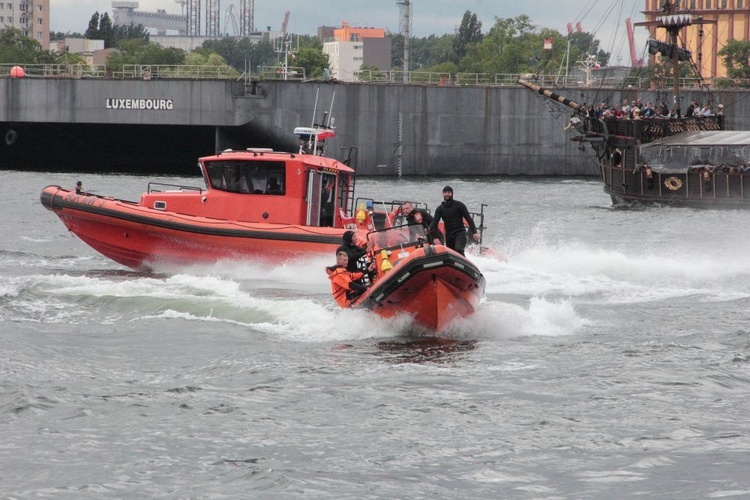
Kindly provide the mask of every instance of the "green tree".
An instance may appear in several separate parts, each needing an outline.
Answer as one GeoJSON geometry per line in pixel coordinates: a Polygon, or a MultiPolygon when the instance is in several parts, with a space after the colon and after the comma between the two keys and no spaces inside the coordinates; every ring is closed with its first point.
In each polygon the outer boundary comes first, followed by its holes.
{"type": "Polygon", "coordinates": [[[60,41],[66,38],[84,38],[84,34],[76,32],[50,32],[50,41],[60,41]]]}
{"type": "MultiPolygon", "coordinates": [[[[464,58],[458,63],[460,71],[469,72],[496,73],[516,73],[528,67],[528,63],[533,59],[534,45],[539,37],[533,34],[534,26],[528,16],[523,15],[516,18],[497,19],[494,25],[478,44],[466,53],[464,58]]],[[[538,50],[542,49],[540,42],[538,50]]]]}
{"type": "Polygon", "coordinates": [[[207,49],[216,53],[223,57],[226,62],[240,72],[244,72],[247,68],[252,73],[257,73],[260,66],[268,66],[273,65],[276,61],[276,56],[272,47],[269,42],[263,41],[256,44],[249,39],[245,38],[239,39],[228,37],[217,40],[209,40],[204,42],[202,48],[207,49]]]}
{"type": "Polygon", "coordinates": [[[184,64],[198,66],[228,66],[225,60],[221,56],[214,52],[212,52],[202,48],[195,49],[197,50],[192,51],[185,56],[184,64]]]}
{"type": "Polygon", "coordinates": [[[454,74],[458,72],[458,66],[454,63],[450,61],[440,63],[425,69],[429,72],[438,73],[445,73],[454,74]]]}
{"type": "Polygon", "coordinates": [[[728,41],[726,45],[717,53],[722,59],[727,70],[727,74],[730,78],[745,79],[750,78],[750,41],[745,41],[732,39],[728,41]]]}
{"type": "Polygon", "coordinates": [[[110,48],[115,46],[115,42],[114,29],[111,20],[107,12],[101,15],[96,11],[90,18],[86,32],[84,33],[84,37],[97,40],[103,40],[105,48],[110,48]]]}
{"type": "MultiPolygon", "coordinates": [[[[426,70],[432,67],[445,62],[452,61],[452,44],[457,35],[450,35],[446,34],[438,37],[434,34],[424,38],[412,38],[410,50],[410,67],[412,71],[426,70]]],[[[395,47],[392,58],[392,67],[401,67],[401,61],[403,57],[403,37],[399,35],[398,37],[394,37],[394,41],[398,40],[401,45],[396,49],[395,47]]]]}
{"type": "Polygon", "coordinates": [[[112,20],[107,12],[101,15],[97,11],[91,17],[89,21],[87,30],[84,34],[85,38],[100,40],[104,40],[104,44],[105,48],[111,48],[117,46],[118,42],[122,40],[137,39],[142,39],[149,42],[149,34],[146,28],[142,24],[125,26],[124,25],[114,26],[112,20]]]}
{"type": "Polygon", "coordinates": [[[131,40],[123,40],[118,44],[117,51],[109,56],[107,63],[107,67],[115,71],[121,71],[124,65],[128,64],[151,65],[180,65],[185,63],[185,52],[179,49],[173,48],[164,48],[157,44],[151,43],[141,39],[133,39],[131,40]]]}
{"type": "Polygon", "coordinates": [[[593,54],[596,55],[597,61],[601,66],[606,66],[609,61],[610,54],[600,49],[600,41],[594,38],[593,33],[583,32],[574,32],[569,37],[571,44],[571,59],[576,61],[583,58],[583,55],[593,54]],[[573,58],[573,54],[575,51],[575,58],[573,58]]]}
{"type": "Polygon", "coordinates": [[[481,30],[482,24],[477,18],[476,14],[468,10],[464,14],[462,21],[457,34],[452,43],[453,60],[457,63],[464,57],[469,49],[480,42],[483,38],[481,30]]]}
{"type": "Polygon", "coordinates": [[[365,82],[376,81],[382,79],[383,75],[378,67],[374,65],[367,65],[363,64],[360,68],[360,73],[358,78],[360,82],[365,82]]]}
{"type": "Polygon", "coordinates": [[[295,62],[289,64],[292,66],[302,66],[305,70],[305,74],[307,78],[319,78],[323,77],[326,69],[329,69],[329,60],[328,55],[323,53],[321,48],[315,47],[302,47],[300,50],[295,62]]]}
{"type": "Polygon", "coordinates": [[[146,41],[150,41],[150,35],[147,29],[141,23],[136,25],[119,25],[114,27],[113,35],[116,42],[117,43],[122,40],[137,39],[141,39],[146,41]]]}
{"type": "Polygon", "coordinates": [[[59,62],[57,55],[50,52],[42,50],[41,44],[37,41],[22,34],[20,30],[12,27],[8,27],[0,31],[0,63],[39,64],[47,64],[59,62]]]}

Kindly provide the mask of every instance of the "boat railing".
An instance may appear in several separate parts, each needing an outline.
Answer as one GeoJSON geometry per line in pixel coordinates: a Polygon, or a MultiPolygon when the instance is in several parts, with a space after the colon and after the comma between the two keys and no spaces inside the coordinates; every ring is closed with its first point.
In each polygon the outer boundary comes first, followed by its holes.
{"type": "MultiPolygon", "coordinates": [[[[473,220],[480,236],[479,243],[481,251],[483,240],[483,233],[486,228],[484,224],[485,215],[484,214],[484,209],[489,205],[482,203],[480,206],[480,212],[474,212],[468,211],[473,220]]],[[[471,239],[468,240],[471,241],[471,239]]]]}
{"type": "MultiPolygon", "coordinates": [[[[376,224],[376,229],[382,229],[386,227],[385,223],[382,219],[390,216],[394,225],[399,225],[405,218],[402,207],[407,200],[378,201],[371,198],[364,198],[358,197],[355,201],[354,206],[355,212],[363,208],[372,214],[376,220],[372,221],[376,224]]],[[[423,209],[430,213],[427,203],[413,201],[415,202],[409,202],[417,209],[423,209]]]]}
{"type": "Polygon", "coordinates": [[[206,189],[200,187],[192,186],[188,186],[164,183],[154,182],[149,182],[147,187],[147,191],[150,195],[151,193],[170,192],[192,192],[196,191],[200,193],[206,189]]]}
{"type": "Polygon", "coordinates": [[[619,136],[635,138],[642,143],[646,143],[682,132],[693,131],[723,130],[724,116],[707,116],[705,117],[694,117],[673,119],[669,118],[645,118],[637,120],[615,118],[603,119],[588,117],[583,121],[586,135],[605,136],[619,136]]]}

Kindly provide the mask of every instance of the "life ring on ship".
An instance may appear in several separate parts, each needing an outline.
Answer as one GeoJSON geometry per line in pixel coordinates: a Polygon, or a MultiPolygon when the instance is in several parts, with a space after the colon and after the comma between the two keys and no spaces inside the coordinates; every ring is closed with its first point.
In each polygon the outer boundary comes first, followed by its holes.
{"type": "Polygon", "coordinates": [[[664,182],[665,187],[672,191],[676,191],[682,187],[682,182],[679,178],[672,176],[667,178],[664,182]]]}
{"type": "Polygon", "coordinates": [[[6,145],[12,145],[16,142],[17,138],[17,133],[14,129],[9,129],[5,135],[5,139],[6,145]]]}

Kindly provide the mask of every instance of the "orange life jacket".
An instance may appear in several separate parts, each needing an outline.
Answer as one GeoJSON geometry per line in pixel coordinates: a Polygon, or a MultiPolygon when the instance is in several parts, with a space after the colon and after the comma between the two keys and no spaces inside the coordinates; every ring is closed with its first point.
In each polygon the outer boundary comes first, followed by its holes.
{"type": "Polygon", "coordinates": [[[344,308],[349,307],[356,294],[350,287],[351,282],[362,278],[364,274],[360,272],[355,273],[349,272],[343,266],[334,266],[325,268],[331,282],[331,290],[334,298],[340,306],[344,308]]]}

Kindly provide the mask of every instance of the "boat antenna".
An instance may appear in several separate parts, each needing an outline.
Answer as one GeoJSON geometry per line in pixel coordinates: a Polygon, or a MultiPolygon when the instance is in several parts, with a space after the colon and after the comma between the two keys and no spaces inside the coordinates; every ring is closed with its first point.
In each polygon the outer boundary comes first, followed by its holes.
{"type": "MultiPolygon", "coordinates": [[[[331,103],[328,115],[328,119],[332,124],[333,119],[332,117],[332,113],[333,105],[335,97],[335,92],[333,92],[331,103]]],[[[323,122],[324,127],[328,127],[328,124],[324,118],[324,124],[323,122]]]]}
{"type": "MultiPolygon", "coordinates": [[[[314,129],[315,125],[315,116],[317,112],[317,107],[320,89],[321,88],[316,88],[316,95],[312,117],[311,124],[311,129],[314,129]]],[[[308,138],[308,149],[310,149],[313,145],[312,133],[308,138]]],[[[317,134],[315,134],[315,140],[314,145],[317,149],[317,134]]],[[[312,149],[312,151],[316,151],[316,149],[312,149]]]]}

